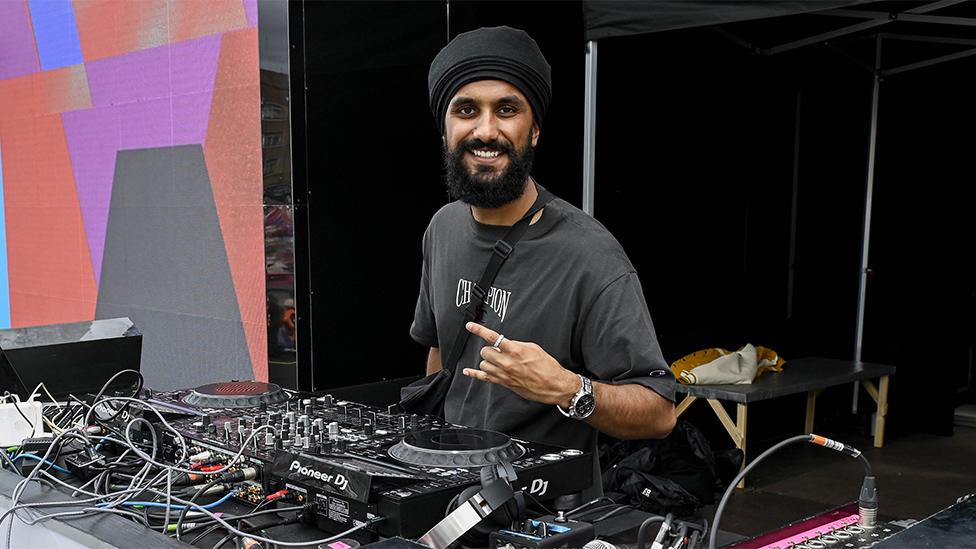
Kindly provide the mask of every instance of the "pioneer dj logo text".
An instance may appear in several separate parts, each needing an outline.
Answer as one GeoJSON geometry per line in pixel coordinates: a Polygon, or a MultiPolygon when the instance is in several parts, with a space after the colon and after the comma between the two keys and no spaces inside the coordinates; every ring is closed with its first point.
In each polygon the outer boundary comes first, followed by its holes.
{"type": "MultiPolygon", "coordinates": [[[[502,322],[504,321],[512,292],[493,287],[491,287],[484,299],[485,304],[496,313],[502,322]]],[[[461,307],[469,303],[472,298],[472,290],[473,284],[471,280],[459,279],[456,295],[456,306],[461,307]]]]}
{"type": "Polygon", "coordinates": [[[350,481],[340,473],[332,474],[318,471],[309,467],[303,467],[298,460],[294,460],[289,467],[289,471],[296,471],[300,475],[309,477],[324,482],[333,484],[341,490],[345,491],[350,481]]]}
{"type": "Polygon", "coordinates": [[[536,494],[540,496],[544,495],[548,488],[548,481],[541,479],[533,479],[533,480],[530,486],[530,494],[536,494]]]}

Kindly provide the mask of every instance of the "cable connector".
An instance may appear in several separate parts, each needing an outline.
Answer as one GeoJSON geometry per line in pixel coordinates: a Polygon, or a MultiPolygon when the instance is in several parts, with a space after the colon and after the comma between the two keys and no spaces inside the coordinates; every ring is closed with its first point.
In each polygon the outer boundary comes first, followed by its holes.
{"type": "Polygon", "coordinates": [[[259,541],[252,538],[248,536],[246,536],[241,539],[241,543],[240,547],[243,549],[262,549],[264,546],[259,541]]]}
{"type": "Polygon", "coordinates": [[[877,512],[879,505],[879,499],[874,476],[865,476],[863,480],[858,502],[859,516],[859,521],[858,525],[864,528],[873,528],[876,526],[877,512]]]}
{"type": "Polygon", "coordinates": [[[246,480],[253,480],[257,478],[258,470],[253,467],[248,467],[229,473],[223,473],[220,477],[223,482],[238,482],[246,480]]]}
{"type": "Polygon", "coordinates": [[[264,499],[270,502],[279,500],[284,498],[290,494],[290,491],[287,489],[283,489],[268,495],[264,499]]]}
{"type": "Polygon", "coordinates": [[[810,442],[828,448],[844,453],[852,457],[857,458],[861,456],[861,452],[855,448],[840,442],[818,435],[810,434],[810,442]]]}
{"type": "Polygon", "coordinates": [[[188,461],[192,463],[197,462],[202,462],[208,460],[213,454],[209,451],[204,451],[193,455],[188,458],[188,461]]]}
{"type": "Polygon", "coordinates": [[[665,518],[656,536],[651,545],[651,549],[663,549],[663,542],[665,535],[669,532],[673,518],[673,514],[668,513],[665,518]]]}
{"type": "Polygon", "coordinates": [[[217,484],[212,486],[202,493],[201,495],[209,495],[220,494],[226,492],[231,487],[226,484],[217,484]]]}

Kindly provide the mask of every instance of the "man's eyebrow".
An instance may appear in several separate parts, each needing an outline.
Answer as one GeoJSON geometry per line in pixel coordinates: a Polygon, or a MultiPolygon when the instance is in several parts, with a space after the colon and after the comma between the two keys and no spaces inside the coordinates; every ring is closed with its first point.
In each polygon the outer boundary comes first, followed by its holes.
{"type": "Polygon", "coordinates": [[[473,105],[476,103],[474,99],[470,97],[462,96],[458,96],[451,102],[451,106],[456,108],[462,106],[473,105]]]}
{"type": "MultiPolygon", "coordinates": [[[[478,103],[474,98],[465,96],[457,96],[451,103],[451,108],[457,108],[463,106],[475,105],[478,103]]],[[[513,105],[517,107],[521,107],[525,105],[525,102],[517,96],[512,95],[499,98],[496,102],[496,104],[506,104],[513,105]]]]}

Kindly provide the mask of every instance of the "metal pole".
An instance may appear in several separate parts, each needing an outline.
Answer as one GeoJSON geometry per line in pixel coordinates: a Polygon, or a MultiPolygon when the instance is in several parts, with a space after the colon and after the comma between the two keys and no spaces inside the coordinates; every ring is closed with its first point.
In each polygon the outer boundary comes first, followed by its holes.
{"type": "Polygon", "coordinates": [[[595,131],[596,109],[597,73],[597,41],[591,40],[586,42],[585,73],[584,137],[583,164],[584,171],[583,178],[583,210],[592,216],[594,212],[595,168],[595,131]]]}
{"type": "Polygon", "coordinates": [[[789,251],[788,259],[787,301],[786,306],[786,318],[791,320],[793,309],[793,298],[795,275],[795,262],[798,202],[799,161],[800,151],[800,134],[802,99],[802,93],[797,90],[796,99],[794,137],[793,172],[791,206],[789,251]]]}
{"type": "MultiPolygon", "coordinates": [[[[861,362],[862,351],[864,316],[867,277],[869,273],[868,264],[873,191],[874,181],[879,92],[881,80],[881,66],[882,38],[879,34],[876,38],[875,72],[873,81],[867,173],[864,209],[862,243],[859,282],[854,355],[855,362],[861,362]]],[[[853,392],[852,413],[857,413],[859,386],[855,381],[853,392]]]]}

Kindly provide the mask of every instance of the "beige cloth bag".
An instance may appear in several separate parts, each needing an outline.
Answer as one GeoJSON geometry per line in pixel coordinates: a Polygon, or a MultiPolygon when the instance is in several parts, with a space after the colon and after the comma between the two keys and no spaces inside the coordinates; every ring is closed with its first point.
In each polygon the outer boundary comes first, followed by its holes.
{"type": "MultiPolygon", "coordinates": [[[[680,381],[687,384],[751,384],[755,378],[760,362],[757,358],[756,348],[751,344],[746,344],[737,351],[726,354],[706,363],[689,370],[681,371],[680,376],[680,381]]],[[[770,359],[763,359],[767,363],[770,359]]],[[[771,362],[775,364],[775,360],[771,362]]]]}

